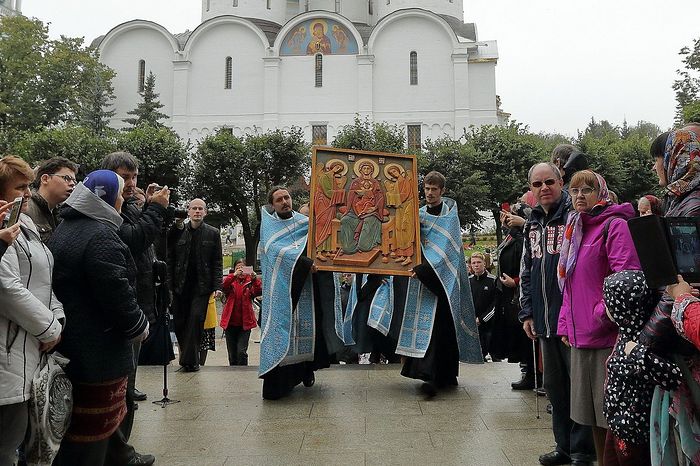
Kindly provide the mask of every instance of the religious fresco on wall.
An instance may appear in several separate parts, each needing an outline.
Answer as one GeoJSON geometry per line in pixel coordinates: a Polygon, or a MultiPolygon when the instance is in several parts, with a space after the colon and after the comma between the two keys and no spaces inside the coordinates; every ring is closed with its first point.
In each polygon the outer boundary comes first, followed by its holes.
{"type": "Polygon", "coordinates": [[[308,254],[319,270],[410,276],[412,268],[421,262],[418,205],[417,162],[415,156],[317,147],[313,149],[308,254]]]}
{"type": "Polygon", "coordinates": [[[357,42],[351,32],[343,25],[335,20],[323,18],[316,18],[299,23],[289,32],[282,43],[280,56],[291,56],[314,55],[318,53],[329,55],[357,54],[359,50],[357,42]]]}

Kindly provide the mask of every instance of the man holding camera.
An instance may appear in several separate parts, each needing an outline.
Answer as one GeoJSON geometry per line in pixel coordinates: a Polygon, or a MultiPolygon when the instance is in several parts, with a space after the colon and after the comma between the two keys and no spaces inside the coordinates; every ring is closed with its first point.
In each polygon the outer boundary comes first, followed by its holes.
{"type": "MultiPolygon", "coordinates": [[[[146,193],[147,203],[142,210],[137,207],[134,197],[138,175],[138,160],[128,152],[114,152],[106,156],[102,162],[102,168],[113,171],[124,179],[124,187],[122,193],[124,200],[121,215],[124,221],[119,231],[119,237],[128,247],[134,260],[136,272],[137,299],[139,306],[149,320],[150,326],[155,323],[155,308],[154,304],[155,286],[153,272],[155,255],[153,243],[160,234],[169,201],[170,192],[166,187],[156,192],[156,184],[149,185],[146,193]]],[[[139,465],[149,465],[154,463],[155,459],[152,455],[140,455],[128,443],[133,424],[135,405],[134,401],[144,401],[147,395],[135,389],[135,381],[141,343],[134,343],[133,351],[134,359],[134,371],[129,377],[127,389],[127,415],[117,431],[111,436],[108,457],[116,464],[139,465]]]]}
{"type": "Polygon", "coordinates": [[[218,229],[203,222],[207,212],[206,203],[201,199],[192,199],[188,206],[188,223],[178,220],[168,239],[168,278],[173,295],[172,308],[175,331],[179,347],[179,363],[185,372],[195,372],[206,362],[206,352],[199,352],[210,294],[215,293],[217,297],[221,296],[222,276],[223,272],[221,236],[218,229]]]}

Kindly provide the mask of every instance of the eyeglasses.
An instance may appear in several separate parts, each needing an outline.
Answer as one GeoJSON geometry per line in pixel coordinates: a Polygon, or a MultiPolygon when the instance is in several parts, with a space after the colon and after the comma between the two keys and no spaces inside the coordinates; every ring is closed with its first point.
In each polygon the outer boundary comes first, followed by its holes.
{"type": "Polygon", "coordinates": [[[570,187],[569,192],[572,197],[576,197],[580,194],[582,194],[585,196],[591,195],[590,194],[595,191],[595,189],[590,187],[584,187],[582,188],[571,188],[570,187]]]}
{"type": "Polygon", "coordinates": [[[534,188],[541,188],[543,185],[552,186],[557,182],[557,180],[552,178],[550,178],[543,181],[535,181],[530,184],[534,188]]]}
{"type": "Polygon", "coordinates": [[[49,176],[57,176],[61,178],[67,183],[77,183],[77,179],[69,175],[49,174],[49,176]]]}

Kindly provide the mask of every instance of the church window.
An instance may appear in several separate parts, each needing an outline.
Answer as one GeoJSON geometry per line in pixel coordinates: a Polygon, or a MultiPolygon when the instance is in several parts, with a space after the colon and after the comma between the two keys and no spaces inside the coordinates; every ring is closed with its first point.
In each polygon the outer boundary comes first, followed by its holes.
{"type": "Polygon", "coordinates": [[[316,54],[315,59],[315,87],[323,87],[323,58],[322,54],[316,54]]]}
{"type": "Polygon", "coordinates": [[[369,15],[373,15],[373,0],[369,0],[368,5],[368,11],[369,15]]]}
{"type": "Polygon", "coordinates": [[[142,92],[144,91],[145,81],[145,60],[139,60],[138,71],[138,92],[142,92]]]}
{"type": "Polygon", "coordinates": [[[312,125],[312,145],[327,145],[327,125],[312,125]]]}
{"type": "Polygon", "coordinates": [[[336,13],[340,13],[341,9],[341,0],[335,0],[335,11],[336,13]]]}
{"type": "Polygon", "coordinates": [[[271,9],[271,0],[267,0],[266,4],[266,8],[269,9],[271,9]]]}
{"type": "Polygon", "coordinates": [[[305,3],[305,12],[308,12],[309,10],[309,0],[306,0],[305,3]]]}
{"type": "Polygon", "coordinates": [[[238,7],[238,0],[233,0],[233,2],[232,6],[234,7],[238,7]]]}
{"type": "Polygon", "coordinates": [[[207,0],[206,3],[206,11],[210,11],[211,4],[211,0],[207,0]]]}
{"type": "Polygon", "coordinates": [[[386,4],[389,5],[390,5],[390,0],[386,0],[386,4]]]}
{"type": "Polygon", "coordinates": [[[417,52],[413,51],[410,54],[410,85],[418,85],[418,77],[417,56],[417,52]]]}
{"type": "Polygon", "coordinates": [[[226,57],[225,62],[225,89],[231,89],[232,87],[232,57],[226,57]]]}
{"type": "Polygon", "coordinates": [[[409,149],[421,149],[422,145],[421,138],[421,124],[414,124],[412,125],[407,125],[407,140],[409,149]]]}

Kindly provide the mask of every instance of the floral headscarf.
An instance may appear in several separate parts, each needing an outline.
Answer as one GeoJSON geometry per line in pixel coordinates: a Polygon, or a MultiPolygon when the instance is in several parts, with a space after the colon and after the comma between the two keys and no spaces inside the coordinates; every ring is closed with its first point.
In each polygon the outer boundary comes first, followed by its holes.
{"type": "Polygon", "coordinates": [[[664,216],[662,201],[654,195],[648,195],[643,196],[649,203],[651,208],[652,214],[660,216],[664,216]]]}
{"type": "Polygon", "coordinates": [[[667,141],[664,158],[664,167],[668,183],[666,187],[667,193],[671,198],[671,204],[686,194],[695,190],[700,186],[700,144],[696,133],[689,130],[678,130],[671,133],[667,141]]]}
{"type": "MultiPolygon", "coordinates": [[[[572,211],[569,215],[566,226],[560,254],[558,269],[558,280],[560,289],[563,290],[565,279],[572,271],[576,263],[578,252],[582,239],[583,234],[582,229],[581,213],[577,211],[572,211]]],[[[597,173],[591,172],[596,176],[599,186],[597,202],[588,214],[594,216],[600,214],[611,202],[607,185],[603,177],[597,173]]]]}

